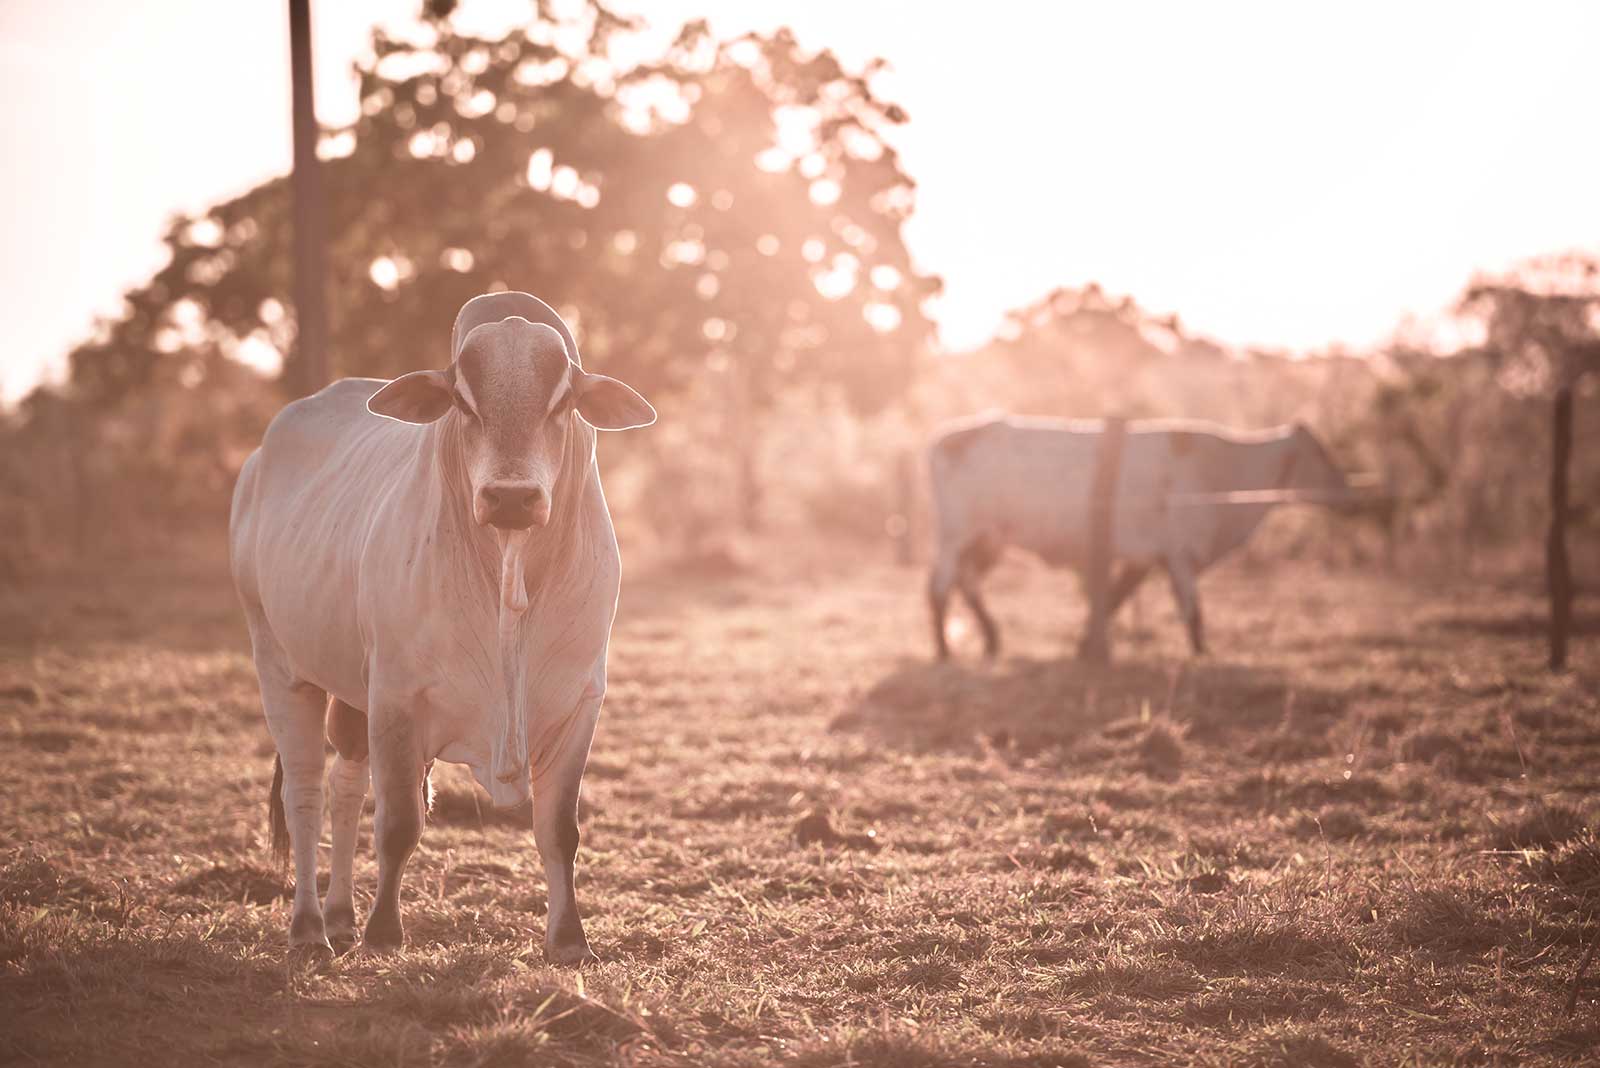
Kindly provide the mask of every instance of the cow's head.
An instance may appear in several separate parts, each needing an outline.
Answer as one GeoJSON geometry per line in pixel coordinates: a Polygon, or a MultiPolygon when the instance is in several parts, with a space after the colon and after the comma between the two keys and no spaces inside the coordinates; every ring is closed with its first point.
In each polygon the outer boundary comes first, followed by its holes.
{"type": "Polygon", "coordinates": [[[621,430],[651,424],[657,415],[645,398],[617,379],[585,372],[570,354],[567,329],[515,315],[472,325],[467,316],[477,297],[458,320],[454,359],[448,369],[412,372],[389,383],[368,399],[368,409],[376,414],[412,423],[428,423],[448,416],[458,424],[474,520],[510,532],[548,523],[574,420],[581,418],[599,430],[621,430]]]}

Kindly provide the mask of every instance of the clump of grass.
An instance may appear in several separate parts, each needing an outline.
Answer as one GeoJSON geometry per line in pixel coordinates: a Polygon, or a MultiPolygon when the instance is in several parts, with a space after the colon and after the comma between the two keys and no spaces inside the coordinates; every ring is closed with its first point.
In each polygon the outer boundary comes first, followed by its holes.
{"type": "Polygon", "coordinates": [[[259,905],[265,905],[280,900],[286,900],[292,895],[288,883],[276,873],[249,863],[218,864],[174,884],[173,891],[184,896],[214,902],[242,902],[259,905]]]}
{"type": "Polygon", "coordinates": [[[1305,1025],[1297,1024],[1273,1024],[1262,1028],[1254,1034],[1248,1051],[1233,1063],[1243,1068],[1357,1068],[1362,1062],[1356,1056],[1305,1025]]]}
{"type": "Polygon", "coordinates": [[[800,846],[820,845],[829,848],[859,849],[869,851],[876,851],[882,847],[874,828],[864,832],[848,833],[838,830],[826,810],[816,809],[808,813],[796,822],[792,832],[795,842],[800,846]]]}
{"type": "Polygon", "coordinates": [[[1175,781],[1181,774],[1185,757],[1185,730],[1178,724],[1164,716],[1153,719],[1137,740],[1135,750],[1143,770],[1153,778],[1175,781]]]}
{"type": "Polygon", "coordinates": [[[1592,828],[1587,828],[1579,834],[1545,850],[1531,851],[1526,860],[1526,867],[1538,878],[1559,884],[1573,893],[1587,896],[1600,891],[1600,835],[1592,828]]]}
{"type": "Polygon", "coordinates": [[[962,974],[960,966],[948,955],[937,953],[928,956],[903,962],[895,971],[894,980],[899,985],[930,990],[953,990],[961,985],[962,974]]]}
{"type": "Polygon", "coordinates": [[[36,685],[26,682],[0,686],[0,701],[8,701],[29,707],[37,706],[41,701],[41,693],[36,685]]]}
{"type": "Polygon", "coordinates": [[[1067,966],[1060,985],[1067,991],[1090,996],[1130,997],[1145,1000],[1160,1001],[1196,993],[1205,988],[1205,981],[1192,965],[1169,957],[1146,952],[1114,951],[1099,960],[1084,960],[1067,966]]]}
{"type": "Polygon", "coordinates": [[[10,850],[0,868],[0,901],[26,905],[83,904],[105,899],[113,891],[95,881],[63,871],[62,866],[30,847],[10,850]]]}
{"type": "Polygon", "coordinates": [[[1509,813],[1488,815],[1489,828],[1486,833],[1492,848],[1504,850],[1533,849],[1546,849],[1574,839],[1586,831],[1585,821],[1578,811],[1566,805],[1538,802],[1509,813]]]}
{"type": "Polygon", "coordinates": [[[1351,805],[1330,805],[1313,814],[1304,813],[1295,825],[1296,832],[1304,836],[1313,837],[1324,836],[1330,839],[1342,841],[1353,839],[1368,833],[1370,829],[1365,815],[1351,805]]]}
{"type": "Polygon", "coordinates": [[[1153,948],[1191,964],[1203,975],[1258,974],[1328,965],[1337,973],[1343,970],[1342,960],[1349,948],[1347,942],[1319,925],[1298,920],[1243,916],[1210,919],[1174,937],[1156,942],[1153,948]]]}
{"type": "Polygon", "coordinates": [[[1458,886],[1430,886],[1400,892],[1401,899],[1389,918],[1388,929],[1391,936],[1402,945],[1445,952],[1480,953],[1502,943],[1505,934],[1504,921],[1484,908],[1458,886]]]}

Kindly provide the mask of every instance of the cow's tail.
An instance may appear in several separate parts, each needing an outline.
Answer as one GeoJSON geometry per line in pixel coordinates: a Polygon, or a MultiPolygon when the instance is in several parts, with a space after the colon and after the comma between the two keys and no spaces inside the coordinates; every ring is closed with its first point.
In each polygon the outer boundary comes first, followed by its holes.
{"type": "Polygon", "coordinates": [[[283,798],[283,768],[280,756],[275,756],[273,777],[268,803],[271,853],[280,868],[287,866],[290,850],[290,835],[283,798]]]}

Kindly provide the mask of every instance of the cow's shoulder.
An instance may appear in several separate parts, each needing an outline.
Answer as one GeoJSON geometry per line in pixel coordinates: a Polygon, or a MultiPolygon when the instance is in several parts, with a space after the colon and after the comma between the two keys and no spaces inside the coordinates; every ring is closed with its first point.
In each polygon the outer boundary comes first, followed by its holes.
{"type": "Polygon", "coordinates": [[[937,437],[932,446],[933,451],[949,460],[958,460],[968,452],[972,446],[990,433],[993,423],[976,424],[948,430],[937,437]]]}
{"type": "Polygon", "coordinates": [[[381,418],[366,411],[367,399],[385,384],[384,380],[364,378],[348,378],[334,382],[316,393],[289,403],[271,421],[263,438],[263,450],[268,454],[297,451],[302,445],[324,446],[358,428],[380,422],[381,418]]]}
{"type": "Polygon", "coordinates": [[[285,406],[274,420],[273,424],[296,424],[333,418],[368,416],[366,405],[371,396],[386,384],[386,380],[371,378],[346,378],[335,381],[312,395],[296,400],[285,406]]]}
{"type": "Polygon", "coordinates": [[[1002,412],[993,411],[948,424],[936,431],[929,445],[929,454],[949,461],[961,460],[976,444],[1002,435],[1011,424],[1011,419],[1002,412]]]}

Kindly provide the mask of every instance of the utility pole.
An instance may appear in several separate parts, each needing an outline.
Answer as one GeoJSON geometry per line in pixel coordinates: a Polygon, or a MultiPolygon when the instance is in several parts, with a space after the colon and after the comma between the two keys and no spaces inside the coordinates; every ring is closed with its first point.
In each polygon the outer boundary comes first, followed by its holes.
{"type": "Polygon", "coordinates": [[[310,0],[289,0],[293,126],[293,206],[294,302],[297,338],[285,382],[297,397],[315,392],[328,382],[325,237],[326,233],[326,206],[317,150],[318,128],[314,105],[310,11],[310,0]]]}

